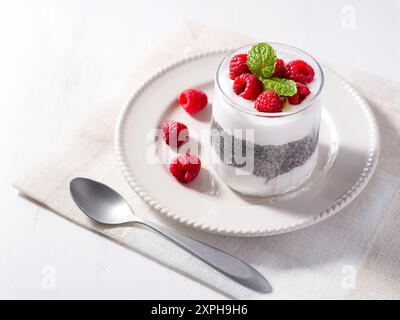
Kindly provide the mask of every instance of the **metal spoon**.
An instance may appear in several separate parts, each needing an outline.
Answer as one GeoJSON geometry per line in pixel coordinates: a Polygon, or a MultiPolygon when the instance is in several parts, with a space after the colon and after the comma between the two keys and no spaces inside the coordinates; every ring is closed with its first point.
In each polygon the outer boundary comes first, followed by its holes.
{"type": "Polygon", "coordinates": [[[86,215],[100,223],[105,224],[114,225],[134,222],[142,224],[159,233],[227,276],[233,280],[247,287],[260,292],[269,292],[273,290],[266,278],[248,264],[237,258],[229,254],[211,246],[201,242],[177,233],[169,229],[144,220],[135,216],[125,199],[115,191],[109,187],[96,181],[85,178],[75,178],[70,183],[70,192],[73,199],[76,204],[86,215]]]}

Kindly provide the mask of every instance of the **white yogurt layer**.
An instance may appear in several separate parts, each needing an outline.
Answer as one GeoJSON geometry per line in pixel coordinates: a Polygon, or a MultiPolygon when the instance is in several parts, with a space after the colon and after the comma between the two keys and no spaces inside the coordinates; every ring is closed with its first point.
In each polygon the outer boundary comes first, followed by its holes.
{"type": "Polygon", "coordinates": [[[215,94],[213,105],[213,117],[223,128],[227,132],[240,139],[252,140],[255,144],[264,145],[282,145],[294,141],[299,140],[309,135],[314,131],[319,128],[320,114],[320,98],[315,99],[312,106],[298,113],[283,117],[278,117],[268,118],[244,113],[239,111],[226,102],[221,94],[215,94]],[[252,133],[255,138],[250,138],[252,133]]]}

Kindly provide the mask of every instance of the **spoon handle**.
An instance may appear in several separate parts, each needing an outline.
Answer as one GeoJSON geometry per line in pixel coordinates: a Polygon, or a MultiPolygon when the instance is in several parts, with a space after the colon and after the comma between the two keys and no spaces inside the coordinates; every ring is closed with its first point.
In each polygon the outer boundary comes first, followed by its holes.
{"type": "Polygon", "coordinates": [[[261,292],[270,292],[272,289],[269,283],[264,276],[248,264],[238,258],[216,248],[204,243],[177,233],[169,229],[147,221],[138,221],[164,236],[195,256],[233,280],[253,290],[261,292]]]}

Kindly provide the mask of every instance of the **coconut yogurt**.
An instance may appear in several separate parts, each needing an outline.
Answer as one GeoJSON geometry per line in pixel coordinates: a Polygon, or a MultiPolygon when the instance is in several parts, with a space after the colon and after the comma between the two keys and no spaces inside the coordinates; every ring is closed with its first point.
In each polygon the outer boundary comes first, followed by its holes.
{"type": "Polygon", "coordinates": [[[287,62],[297,59],[305,61],[314,69],[315,73],[313,80],[307,86],[311,92],[299,105],[290,105],[285,98],[282,112],[272,113],[258,112],[254,107],[254,101],[244,99],[236,94],[233,90],[233,81],[229,76],[229,63],[235,55],[248,52],[252,45],[240,48],[227,56],[220,64],[217,71],[215,82],[215,92],[211,128],[211,158],[214,169],[225,183],[235,190],[247,195],[262,196],[271,196],[281,194],[292,190],[300,186],[311,174],[316,164],[318,153],[318,138],[321,114],[321,105],[320,94],[323,84],[323,73],[318,63],[310,56],[301,50],[281,44],[270,43],[275,50],[277,56],[287,62]]]}

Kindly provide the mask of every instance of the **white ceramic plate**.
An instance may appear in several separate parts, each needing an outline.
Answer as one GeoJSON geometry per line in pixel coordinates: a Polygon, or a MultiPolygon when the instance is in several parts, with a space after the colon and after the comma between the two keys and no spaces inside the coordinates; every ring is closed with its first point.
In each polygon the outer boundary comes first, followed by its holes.
{"type": "Polygon", "coordinates": [[[118,122],[116,136],[116,151],[123,174],[135,192],[146,202],[164,215],[195,228],[216,233],[239,236],[259,236],[288,232],[305,227],[320,221],[336,213],[352,201],[366,185],[376,166],[379,154],[379,137],[376,122],[367,103],[351,86],[331,70],[325,69],[326,80],[323,95],[323,109],[320,136],[318,164],[312,176],[299,190],[283,196],[274,201],[259,198],[242,196],[225,185],[212,170],[208,164],[209,140],[201,138],[201,129],[208,129],[212,105],[193,116],[188,115],[177,103],[177,95],[185,89],[194,87],[204,90],[212,103],[213,91],[213,80],[217,65],[227,51],[201,53],[168,66],[149,78],[133,95],[130,101],[123,110],[118,122]],[[179,184],[168,170],[168,160],[176,155],[161,139],[154,139],[156,129],[167,119],[172,119],[183,122],[188,126],[191,136],[190,143],[182,146],[178,152],[185,152],[189,146],[191,151],[199,154],[203,164],[202,169],[197,179],[187,185],[179,184]]]}

